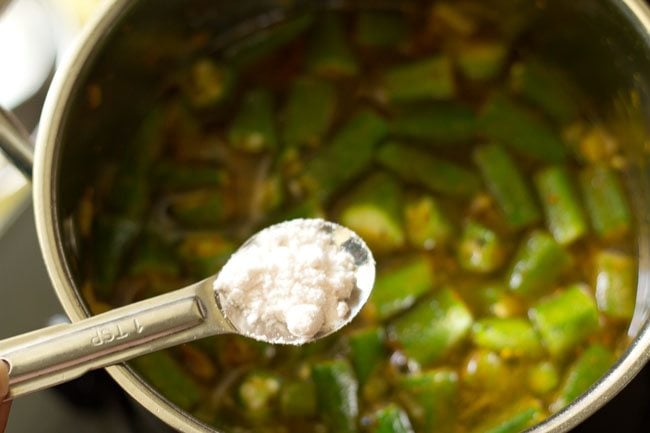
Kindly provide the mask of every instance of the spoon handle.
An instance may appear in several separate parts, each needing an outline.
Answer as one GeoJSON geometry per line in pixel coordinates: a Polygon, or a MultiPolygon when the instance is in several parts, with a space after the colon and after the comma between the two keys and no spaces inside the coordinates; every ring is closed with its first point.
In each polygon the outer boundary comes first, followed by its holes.
{"type": "Polygon", "coordinates": [[[10,368],[9,380],[10,390],[9,399],[38,390],[50,387],[76,378],[90,370],[115,364],[167,347],[211,335],[234,331],[218,309],[210,279],[192,286],[123,307],[74,323],[57,325],[0,341],[0,359],[8,363],[10,368]]]}

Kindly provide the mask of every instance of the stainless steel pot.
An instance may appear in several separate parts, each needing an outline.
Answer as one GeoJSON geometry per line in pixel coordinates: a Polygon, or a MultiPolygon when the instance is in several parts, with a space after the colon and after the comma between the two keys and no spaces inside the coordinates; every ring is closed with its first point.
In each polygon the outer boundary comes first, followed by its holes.
{"type": "MultiPolygon", "coordinates": [[[[146,36],[149,28],[166,26],[172,36],[193,28],[224,29],[223,37],[214,44],[226,45],[256,19],[275,20],[289,9],[322,5],[322,0],[254,0],[234,2],[227,0],[138,0],[110,0],[86,30],[70,57],[57,73],[47,99],[33,160],[24,131],[5,113],[0,117],[0,143],[10,157],[27,176],[31,176],[33,163],[33,198],[40,244],[53,285],[65,310],[74,322],[91,315],[80,294],[79,251],[75,242],[73,210],[79,196],[102,156],[119,146],[119,136],[128,136],[139,113],[145,110],[163,68],[183,59],[181,48],[173,59],[162,52],[153,54],[157,61],[147,61],[152,53],[142,52],[142,63],[125,61],[111,65],[107,52],[127,40],[133,42],[133,54],[137,54],[138,40],[146,36]],[[87,87],[86,78],[99,64],[111,71],[100,79],[99,90],[87,87]],[[102,107],[84,112],[89,97],[103,99],[102,107]],[[101,131],[111,130],[110,141],[101,131]]],[[[606,119],[626,146],[631,163],[629,181],[639,226],[639,283],[637,309],[629,331],[634,340],[616,365],[586,393],[571,405],[531,430],[535,432],[564,432],[577,425],[620,391],[644,365],[650,356],[650,245],[650,99],[650,12],[642,0],[546,0],[541,6],[543,11],[526,41],[526,48],[558,64],[580,84],[596,108],[594,115],[606,119]]],[[[165,422],[182,431],[213,431],[162,397],[126,365],[107,368],[109,372],[128,393],[165,422]]],[[[496,9],[508,2],[494,0],[496,9]]]]}

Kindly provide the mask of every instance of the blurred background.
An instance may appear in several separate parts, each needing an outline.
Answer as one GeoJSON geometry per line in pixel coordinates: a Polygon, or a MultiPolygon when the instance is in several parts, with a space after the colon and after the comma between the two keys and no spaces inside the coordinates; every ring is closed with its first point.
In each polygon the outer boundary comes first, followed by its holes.
{"type": "MultiPolygon", "coordinates": [[[[102,4],[104,0],[11,0],[0,16],[0,105],[13,111],[35,135],[47,88],[57,65],[65,56],[78,33],[102,4]]],[[[0,309],[0,339],[66,320],[52,289],[39,251],[30,199],[30,184],[0,155],[0,309]]],[[[78,380],[55,389],[31,395],[15,401],[6,433],[23,433],[96,432],[101,433],[164,432],[169,430],[130,399],[104,372],[100,371],[89,374],[78,380]]],[[[620,432],[650,432],[650,368],[646,367],[640,375],[614,400],[574,431],[579,433],[620,432]]],[[[5,0],[0,0],[1,11],[5,0]]]]}

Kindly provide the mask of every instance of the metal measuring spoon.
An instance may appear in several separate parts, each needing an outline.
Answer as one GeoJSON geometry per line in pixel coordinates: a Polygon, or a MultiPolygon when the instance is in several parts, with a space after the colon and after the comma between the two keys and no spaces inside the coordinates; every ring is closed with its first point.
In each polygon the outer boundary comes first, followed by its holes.
{"type": "MultiPolygon", "coordinates": [[[[218,295],[213,288],[216,275],[187,287],[70,324],[57,325],[0,341],[0,361],[5,361],[9,366],[9,378],[10,392],[6,400],[68,381],[78,377],[90,370],[112,365],[165,348],[215,335],[230,333],[251,336],[244,330],[236,328],[227,318],[221,308],[218,295]]],[[[356,286],[348,302],[350,312],[345,321],[337,323],[338,327],[316,335],[311,341],[327,336],[349,323],[358,313],[366,302],[374,285],[375,273],[375,263],[371,253],[364,241],[352,231],[342,226],[321,220],[315,220],[322,224],[322,230],[332,236],[332,248],[342,249],[352,255],[355,265],[356,286]]],[[[237,251],[245,253],[247,245],[256,242],[256,233],[237,251]]],[[[293,224],[292,220],[281,224],[293,224]]],[[[299,222],[304,220],[295,220],[299,229],[299,222]]],[[[263,340],[258,334],[255,339],[263,340]]]]}

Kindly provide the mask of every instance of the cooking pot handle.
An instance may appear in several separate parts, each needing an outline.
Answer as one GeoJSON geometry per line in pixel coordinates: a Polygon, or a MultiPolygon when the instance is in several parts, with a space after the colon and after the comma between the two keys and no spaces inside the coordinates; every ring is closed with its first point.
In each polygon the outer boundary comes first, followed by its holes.
{"type": "Polygon", "coordinates": [[[30,135],[12,113],[0,107],[0,147],[9,161],[19,170],[22,172],[25,177],[31,180],[34,156],[30,135]]]}

